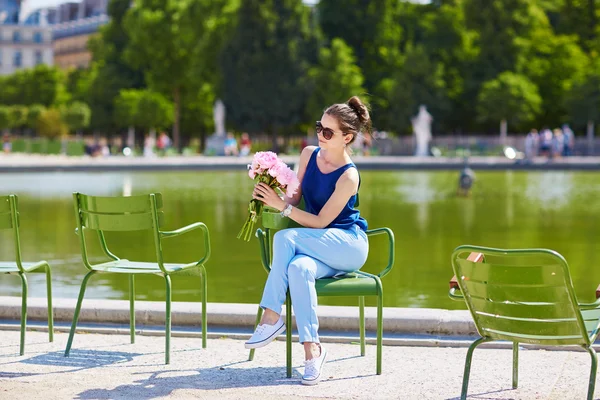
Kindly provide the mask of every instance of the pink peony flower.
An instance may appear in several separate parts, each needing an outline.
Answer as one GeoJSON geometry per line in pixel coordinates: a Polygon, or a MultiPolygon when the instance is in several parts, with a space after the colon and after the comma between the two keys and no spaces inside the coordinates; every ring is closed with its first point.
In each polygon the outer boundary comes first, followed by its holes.
{"type": "Polygon", "coordinates": [[[257,172],[253,169],[249,169],[248,172],[249,177],[252,179],[254,179],[257,174],[257,172]]]}
{"type": "MultiPolygon", "coordinates": [[[[279,178],[282,174],[285,174],[287,169],[289,169],[285,163],[280,160],[279,160],[271,167],[270,167],[268,171],[269,175],[275,178],[279,178]]],[[[285,185],[286,183],[281,181],[280,179],[277,179],[280,184],[285,185]]]]}
{"type": "Polygon", "coordinates": [[[261,170],[265,170],[269,169],[275,165],[279,161],[277,155],[273,152],[268,151],[264,152],[257,152],[253,159],[253,165],[255,161],[261,170]]]}

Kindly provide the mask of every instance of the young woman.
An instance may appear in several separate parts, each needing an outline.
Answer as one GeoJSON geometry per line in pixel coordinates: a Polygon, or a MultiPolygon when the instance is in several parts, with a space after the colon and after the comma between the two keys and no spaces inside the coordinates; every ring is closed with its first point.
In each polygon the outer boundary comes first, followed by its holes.
{"type": "Polygon", "coordinates": [[[287,229],[275,233],[273,244],[273,260],[260,305],[265,310],[262,319],[251,338],[245,344],[245,348],[257,348],[265,346],[286,329],[281,313],[289,287],[300,339],[305,351],[305,370],[301,383],[309,385],[317,384],[320,380],[327,353],[319,341],[315,280],[356,271],[364,265],[368,254],[367,223],[354,208],[360,183],[359,174],[349,155],[349,146],[362,131],[369,131],[371,123],[367,108],[356,95],[343,104],[335,104],[327,108],[320,120],[316,124],[319,146],[308,146],[301,152],[298,176],[301,183],[300,190],[291,198],[281,199],[273,189],[261,182],[255,186],[253,197],[278,210],[304,227],[287,229]],[[305,205],[305,211],[295,208],[303,196],[305,205]]]}

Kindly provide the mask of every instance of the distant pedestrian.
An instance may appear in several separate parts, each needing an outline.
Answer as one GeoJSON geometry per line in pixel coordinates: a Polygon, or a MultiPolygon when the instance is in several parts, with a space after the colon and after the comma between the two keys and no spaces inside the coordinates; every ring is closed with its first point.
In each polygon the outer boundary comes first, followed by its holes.
{"type": "Polygon", "coordinates": [[[562,127],[563,135],[563,156],[570,156],[573,154],[574,142],[574,133],[573,131],[568,124],[564,124],[562,127]]]}
{"type": "Polygon", "coordinates": [[[246,156],[250,154],[251,150],[251,141],[249,136],[248,133],[244,132],[241,136],[240,143],[240,155],[242,156],[246,156]]]}
{"type": "Polygon", "coordinates": [[[224,143],[224,154],[227,156],[233,155],[237,156],[238,154],[238,148],[237,141],[233,134],[232,133],[228,133],[224,143]]]}
{"type": "Polygon", "coordinates": [[[3,152],[7,154],[11,152],[12,150],[12,145],[10,137],[11,136],[7,133],[6,132],[3,136],[3,141],[2,146],[3,152]]]}
{"type": "Polygon", "coordinates": [[[527,135],[525,139],[525,155],[526,159],[533,159],[537,154],[538,145],[539,139],[538,131],[536,129],[532,129],[527,135]]]}

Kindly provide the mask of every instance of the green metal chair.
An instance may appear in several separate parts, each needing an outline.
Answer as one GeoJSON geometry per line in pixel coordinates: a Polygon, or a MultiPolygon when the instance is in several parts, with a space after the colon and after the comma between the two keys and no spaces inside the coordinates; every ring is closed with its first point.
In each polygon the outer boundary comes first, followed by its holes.
{"type": "MultiPolygon", "coordinates": [[[[377,358],[376,373],[380,376],[382,369],[382,344],[383,322],[383,287],[380,279],[390,272],[394,265],[395,253],[395,247],[394,234],[390,228],[379,228],[366,231],[369,237],[383,234],[388,236],[389,252],[387,266],[377,275],[359,271],[336,278],[316,279],[317,296],[358,296],[359,302],[359,324],[361,357],[365,354],[364,296],[377,296],[377,358]]],[[[259,240],[262,265],[269,274],[272,257],[272,243],[273,237],[277,230],[287,227],[288,222],[296,224],[288,219],[281,219],[278,212],[271,213],[264,209],[262,218],[265,230],[258,229],[256,234],[259,240]]],[[[289,289],[286,296],[286,372],[289,379],[292,375],[292,304],[289,289]]],[[[259,324],[263,311],[259,306],[255,326],[259,324]]],[[[255,349],[250,349],[249,361],[253,360],[255,349]]]]}
{"type": "Polygon", "coordinates": [[[468,349],[464,372],[461,399],[466,399],[473,351],[479,344],[503,339],[513,343],[513,364],[512,387],[518,388],[518,345],[522,343],[548,346],[575,345],[581,346],[590,354],[592,362],[588,390],[588,400],[593,398],[597,366],[597,356],[592,346],[599,332],[600,320],[600,298],[593,303],[581,303],[577,301],[566,260],[557,252],[544,249],[526,249],[510,250],[471,246],[460,246],[452,253],[452,264],[455,276],[450,282],[450,297],[455,300],[464,300],[474,320],[478,332],[481,336],[468,349]]]}
{"type": "Polygon", "coordinates": [[[161,231],[163,216],[163,202],[161,193],[123,197],[98,197],[75,193],[73,194],[78,235],[80,240],[83,262],[88,271],[83,279],[64,356],[69,355],[85,291],[88,281],[93,275],[107,273],[129,275],[130,315],[130,333],[131,343],[135,343],[135,283],[134,279],[136,274],[151,274],[164,277],[166,285],[166,340],[165,363],[170,364],[171,308],[171,275],[200,275],[202,286],[201,290],[202,302],[202,347],[206,349],[206,298],[207,286],[205,264],[210,256],[210,241],[208,229],[204,223],[197,222],[173,231],[161,231]],[[107,248],[104,231],[139,231],[142,230],[152,230],[156,255],[156,263],[131,261],[117,257],[107,248]],[[168,264],[163,262],[162,240],[180,235],[200,228],[203,233],[205,254],[199,261],[186,264],[168,264]],[[103,251],[112,261],[94,265],[90,263],[87,250],[84,229],[96,230],[103,251]]]}
{"type": "Polygon", "coordinates": [[[47,293],[48,319],[49,342],[53,342],[53,315],[52,300],[51,277],[51,270],[49,264],[45,261],[41,261],[33,263],[22,261],[19,230],[20,222],[20,215],[18,211],[18,199],[16,195],[0,196],[0,229],[10,229],[13,231],[15,247],[15,262],[8,262],[0,261],[0,273],[7,274],[20,275],[22,286],[22,303],[21,316],[20,339],[20,356],[24,355],[26,326],[27,320],[27,302],[28,284],[26,276],[27,273],[46,273],[47,293]]]}

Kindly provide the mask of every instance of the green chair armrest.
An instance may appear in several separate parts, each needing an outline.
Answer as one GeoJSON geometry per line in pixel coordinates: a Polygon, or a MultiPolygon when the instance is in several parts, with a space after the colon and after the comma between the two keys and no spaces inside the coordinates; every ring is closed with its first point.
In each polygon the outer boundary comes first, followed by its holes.
{"type": "Polygon", "coordinates": [[[377,276],[380,278],[382,278],[390,272],[393,267],[395,260],[395,239],[392,230],[386,227],[367,230],[366,232],[367,236],[374,236],[382,234],[388,234],[388,242],[389,246],[388,251],[388,262],[386,266],[377,276]]]}
{"type": "Polygon", "coordinates": [[[194,223],[173,231],[160,231],[161,238],[170,238],[174,237],[193,231],[200,228],[203,232],[205,251],[205,255],[195,264],[205,264],[208,260],[211,254],[210,239],[209,231],[207,227],[204,223],[200,222],[194,223]]]}
{"type": "Polygon", "coordinates": [[[269,257],[266,244],[265,244],[267,233],[260,228],[258,228],[255,234],[259,241],[261,261],[263,267],[268,274],[270,271],[270,266],[269,257]]]}
{"type": "Polygon", "coordinates": [[[579,307],[583,310],[595,309],[600,307],[600,284],[596,290],[596,301],[592,303],[578,303],[579,307]]]}
{"type": "Polygon", "coordinates": [[[460,290],[456,288],[451,288],[449,291],[449,297],[453,300],[463,300],[464,298],[465,297],[461,294],[457,294],[456,291],[460,292],[460,290]]]}

